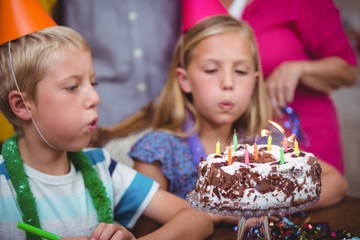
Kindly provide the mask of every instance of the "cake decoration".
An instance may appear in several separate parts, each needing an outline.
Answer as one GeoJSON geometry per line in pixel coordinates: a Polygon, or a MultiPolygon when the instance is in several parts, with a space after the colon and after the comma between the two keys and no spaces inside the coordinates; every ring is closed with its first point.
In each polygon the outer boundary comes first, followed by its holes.
{"type": "MultiPolygon", "coordinates": [[[[318,158],[311,153],[299,150],[295,135],[292,135],[288,138],[282,136],[280,145],[275,145],[272,139],[273,131],[262,130],[262,140],[266,137],[267,142],[255,140],[253,145],[249,145],[249,141],[242,139],[240,144],[229,144],[223,152],[218,151],[200,159],[198,167],[198,178],[193,191],[188,194],[188,201],[194,206],[216,214],[250,217],[257,217],[275,214],[286,214],[302,210],[318,201],[321,191],[321,167],[318,162],[318,158]]],[[[269,122],[284,135],[284,130],[274,122],[269,122]]],[[[233,138],[233,142],[237,143],[237,139],[233,138]]]]}
{"type": "Polygon", "coordinates": [[[199,174],[194,191],[202,205],[220,210],[274,210],[283,208],[300,206],[312,200],[318,199],[321,191],[321,166],[317,163],[317,159],[313,154],[301,151],[298,157],[296,156],[293,148],[288,148],[286,152],[280,146],[272,145],[271,150],[267,150],[267,145],[251,146],[246,146],[246,144],[239,144],[236,151],[229,151],[232,146],[228,146],[225,152],[232,154],[229,161],[229,155],[224,153],[218,154],[210,154],[206,159],[202,158],[198,167],[199,174]],[[255,149],[257,149],[257,161],[254,156],[255,149]],[[283,152],[283,160],[281,160],[281,152],[283,152]]]}

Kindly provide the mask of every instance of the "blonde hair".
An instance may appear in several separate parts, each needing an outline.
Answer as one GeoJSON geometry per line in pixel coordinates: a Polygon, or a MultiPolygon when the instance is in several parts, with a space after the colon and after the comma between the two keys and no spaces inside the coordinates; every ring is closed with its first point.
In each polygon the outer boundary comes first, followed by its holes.
{"type": "Polygon", "coordinates": [[[259,73],[259,77],[249,106],[245,113],[233,123],[233,129],[246,134],[255,134],[267,124],[267,120],[271,119],[271,107],[264,84],[258,51],[254,34],[252,30],[246,22],[237,20],[230,16],[222,15],[211,17],[205,19],[187,31],[179,40],[175,49],[167,81],[157,104],[153,121],[152,126],[155,129],[168,131],[178,136],[186,136],[190,133],[183,132],[182,127],[186,119],[187,112],[190,112],[194,117],[195,125],[191,132],[199,132],[200,126],[197,112],[192,102],[191,95],[185,93],[181,90],[179,85],[175,78],[175,74],[176,68],[181,66],[186,69],[192,59],[192,53],[195,47],[203,40],[211,36],[225,33],[239,31],[250,41],[253,52],[255,67],[255,71],[259,73]]]}
{"type": "Polygon", "coordinates": [[[17,89],[13,76],[14,73],[20,91],[26,93],[29,99],[36,102],[36,85],[45,77],[50,66],[57,57],[65,51],[70,51],[79,50],[90,51],[88,44],[82,36],[75,31],[67,27],[59,26],[55,26],[24,36],[12,41],[0,45],[0,105],[0,109],[13,126],[15,130],[18,134],[22,133],[21,126],[19,120],[11,110],[8,99],[8,94],[12,91],[17,89]],[[14,72],[12,74],[12,68],[14,72]]]}

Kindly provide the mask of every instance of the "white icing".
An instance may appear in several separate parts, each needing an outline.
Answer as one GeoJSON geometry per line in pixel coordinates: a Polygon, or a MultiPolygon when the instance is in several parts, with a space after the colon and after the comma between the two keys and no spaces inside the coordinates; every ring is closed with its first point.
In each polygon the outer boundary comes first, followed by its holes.
{"type": "MultiPolygon", "coordinates": [[[[205,191],[201,191],[200,195],[200,199],[207,199],[210,206],[221,208],[233,208],[254,210],[284,207],[292,206],[293,202],[302,203],[311,200],[319,196],[319,190],[321,186],[320,179],[312,179],[314,175],[310,171],[314,171],[313,166],[308,164],[309,157],[314,157],[312,153],[302,152],[304,156],[293,157],[294,151],[284,153],[284,164],[279,164],[280,156],[280,146],[273,145],[271,151],[265,150],[264,153],[270,153],[278,162],[258,163],[252,162],[248,165],[244,163],[234,162],[228,166],[226,164],[228,160],[227,150],[219,156],[215,154],[210,154],[205,161],[200,162],[199,167],[199,175],[195,189],[201,189],[206,185],[205,191]],[[276,188],[272,191],[262,193],[255,189],[258,183],[253,179],[250,180],[250,187],[245,189],[242,196],[235,199],[226,197],[229,193],[220,187],[218,188],[220,197],[213,191],[215,187],[211,184],[207,185],[209,182],[206,173],[203,177],[200,171],[206,164],[208,171],[213,163],[223,163],[224,166],[220,167],[217,171],[217,177],[220,177],[220,169],[229,174],[233,175],[240,169],[248,168],[247,176],[250,178],[251,173],[259,175],[259,180],[268,181],[270,175],[281,176],[281,181],[289,182],[290,181],[295,184],[295,188],[293,192],[289,193],[283,189],[276,188]]],[[[244,156],[245,152],[244,149],[232,152],[232,157],[244,156]]],[[[254,154],[254,147],[248,145],[247,148],[250,154],[254,154]]],[[[268,147],[265,145],[258,145],[258,149],[268,147]]],[[[240,192],[233,191],[229,191],[238,195],[240,192]]]]}

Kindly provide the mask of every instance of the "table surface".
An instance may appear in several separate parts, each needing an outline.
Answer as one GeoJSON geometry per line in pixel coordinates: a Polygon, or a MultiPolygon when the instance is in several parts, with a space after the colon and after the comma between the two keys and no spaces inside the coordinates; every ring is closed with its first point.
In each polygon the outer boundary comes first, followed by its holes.
{"type": "MultiPolygon", "coordinates": [[[[356,235],[360,235],[360,198],[353,197],[347,196],[339,203],[330,207],[317,210],[311,211],[306,214],[310,217],[309,222],[314,224],[323,222],[328,223],[333,230],[346,230],[351,233],[356,235]]],[[[236,232],[230,227],[216,227],[214,233],[208,240],[232,240],[236,239],[236,232]]]]}

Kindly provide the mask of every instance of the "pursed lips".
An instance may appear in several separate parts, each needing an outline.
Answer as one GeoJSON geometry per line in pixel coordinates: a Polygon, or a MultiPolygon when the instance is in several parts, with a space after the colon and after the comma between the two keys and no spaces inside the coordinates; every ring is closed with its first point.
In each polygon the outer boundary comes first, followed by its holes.
{"type": "Polygon", "coordinates": [[[93,118],[95,119],[89,123],[88,126],[88,127],[91,132],[95,132],[97,128],[98,117],[95,117],[97,118],[93,118]]]}
{"type": "Polygon", "coordinates": [[[218,105],[220,109],[225,110],[232,110],[234,108],[235,104],[231,101],[223,101],[218,104],[218,105]]]}

